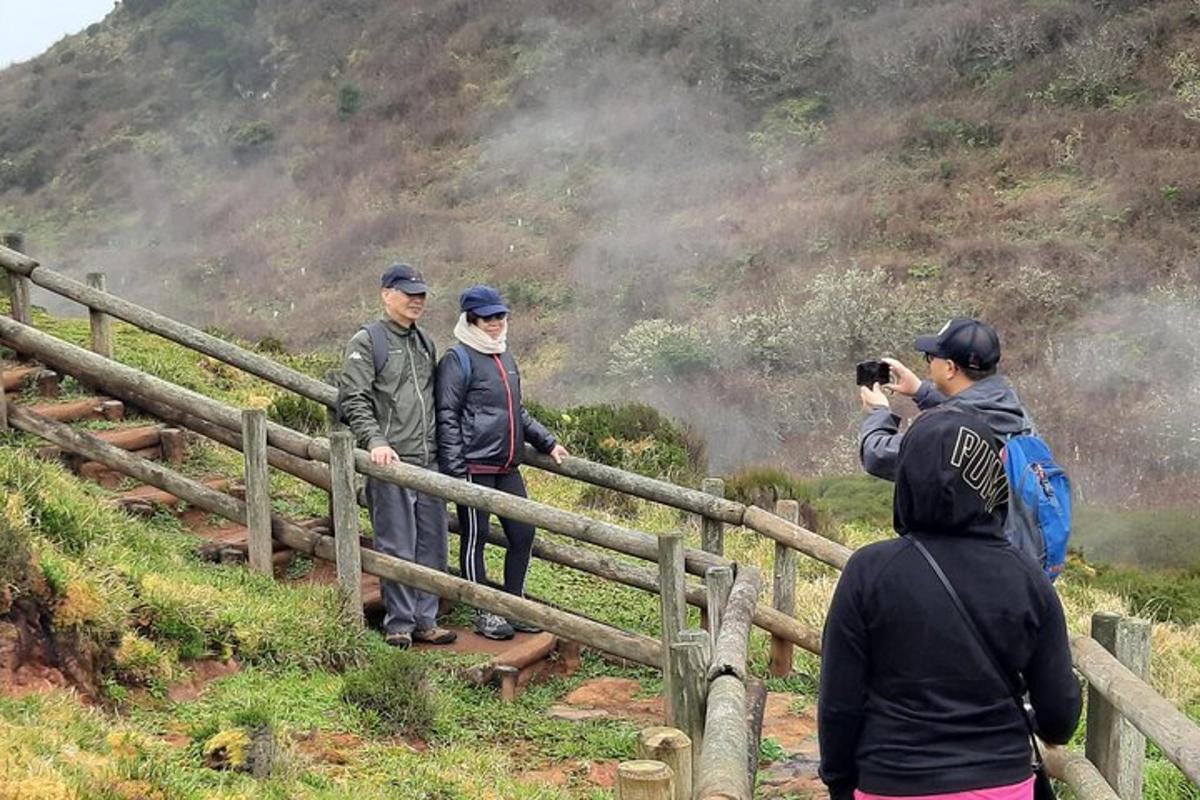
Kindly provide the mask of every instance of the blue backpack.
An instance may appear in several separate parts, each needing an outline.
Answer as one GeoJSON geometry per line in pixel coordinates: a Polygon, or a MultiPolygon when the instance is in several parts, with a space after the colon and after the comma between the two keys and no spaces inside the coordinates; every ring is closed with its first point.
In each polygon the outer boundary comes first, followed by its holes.
{"type": "Polygon", "coordinates": [[[1001,453],[1010,487],[1010,511],[1005,530],[1006,535],[1017,548],[1028,553],[1038,561],[1052,582],[1064,568],[1071,525],[1071,505],[1070,482],[1064,470],[1055,462],[1047,444],[1035,434],[1010,437],[1001,453]]]}

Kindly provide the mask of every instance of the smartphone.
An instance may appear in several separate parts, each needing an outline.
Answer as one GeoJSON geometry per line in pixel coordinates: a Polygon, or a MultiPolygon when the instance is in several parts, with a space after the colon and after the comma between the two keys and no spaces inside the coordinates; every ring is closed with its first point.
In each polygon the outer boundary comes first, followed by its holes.
{"type": "Polygon", "coordinates": [[[886,362],[875,360],[862,361],[856,365],[856,385],[869,387],[877,383],[883,385],[891,382],[890,366],[886,362]]]}

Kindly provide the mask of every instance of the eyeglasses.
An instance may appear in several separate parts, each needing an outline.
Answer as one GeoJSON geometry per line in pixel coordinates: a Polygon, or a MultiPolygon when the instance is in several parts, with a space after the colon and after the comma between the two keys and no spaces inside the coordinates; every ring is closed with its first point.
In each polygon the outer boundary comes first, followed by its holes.
{"type": "Polygon", "coordinates": [[[501,312],[493,315],[483,316],[479,317],[479,319],[485,322],[491,322],[505,320],[507,316],[507,312],[501,312]]]}

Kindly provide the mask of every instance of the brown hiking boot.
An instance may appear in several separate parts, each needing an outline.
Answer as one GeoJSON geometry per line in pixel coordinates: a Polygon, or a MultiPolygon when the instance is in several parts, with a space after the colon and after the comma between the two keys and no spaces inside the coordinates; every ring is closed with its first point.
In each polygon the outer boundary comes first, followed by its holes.
{"type": "Polygon", "coordinates": [[[412,639],[416,642],[438,645],[445,645],[453,643],[457,638],[457,634],[455,631],[434,626],[436,627],[415,630],[412,635],[412,639]]]}

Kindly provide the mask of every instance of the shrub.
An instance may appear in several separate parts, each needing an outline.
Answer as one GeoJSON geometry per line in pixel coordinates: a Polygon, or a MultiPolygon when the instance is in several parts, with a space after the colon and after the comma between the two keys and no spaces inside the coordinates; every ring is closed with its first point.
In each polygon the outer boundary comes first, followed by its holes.
{"type": "Polygon", "coordinates": [[[305,397],[290,393],[277,396],[266,409],[269,419],[310,435],[318,435],[326,432],[328,424],[328,414],[325,406],[305,397]]]}
{"type": "Polygon", "coordinates": [[[775,467],[755,467],[740,471],[726,481],[726,496],[741,503],[774,510],[776,501],[784,499],[796,500],[801,504],[803,521],[817,532],[828,535],[836,523],[865,522],[878,527],[890,527],[892,519],[892,483],[864,475],[803,479],[775,467]]]}
{"type": "MultiPolygon", "coordinates": [[[[6,589],[21,589],[28,580],[31,563],[31,550],[29,529],[24,520],[23,505],[20,494],[14,492],[6,501],[3,508],[0,508],[0,601],[6,594],[6,589]]],[[[4,613],[7,609],[0,605],[0,614],[4,613]]]]}
{"type": "Polygon", "coordinates": [[[532,415],[553,431],[560,442],[575,455],[629,471],[651,476],[684,479],[700,474],[704,463],[704,444],[685,427],[677,425],[648,405],[638,404],[579,406],[560,411],[526,401],[526,406],[532,415]]]}
{"type": "Polygon", "coordinates": [[[734,317],[730,320],[732,340],[742,355],[756,371],[769,375],[785,370],[795,361],[798,344],[794,313],[781,301],[774,307],[765,311],[748,313],[734,317]]]}
{"type": "Polygon", "coordinates": [[[1040,95],[1042,99],[1055,104],[1071,104],[1092,107],[1102,107],[1109,104],[1119,92],[1137,64],[1146,42],[1120,29],[1109,27],[1069,45],[1064,52],[1064,65],[1058,75],[1040,95]]]}
{"type": "Polygon", "coordinates": [[[427,666],[419,656],[411,651],[390,650],[375,658],[366,668],[347,672],[343,679],[342,699],[371,714],[383,729],[393,734],[404,734],[425,738],[430,734],[435,718],[435,698],[425,676],[427,666]]]}
{"type": "Polygon", "coordinates": [[[235,126],[230,126],[227,133],[233,155],[240,160],[248,160],[266,152],[270,144],[275,138],[275,131],[269,122],[258,120],[235,126]]]}
{"type": "Polygon", "coordinates": [[[662,319],[651,319],[639,321],[612,345],[608,371],[611,376],[630,379],[635,385],[644,385],[660,380],[666,381],[707,370],[712,362],[712,351],[710,345],[698,328],[691,324],[681,324],[662,319]]]}
{"type": "Polygon", "coordinates": [[[52,169],[50,160],[41,149],[34,148],[14,158],[0,157],[0,192],[12,188],[20,188],[27,192],[31,192],[43,186],[52,177],[52,169]]]}
{"type": "Polygon", "coordinates": [[[119,645],[113,654],[113,668],[116,676],[125,684],[146,686],[163,683],[170,680],[174,673],[174,665],[170,656],[151,641],[131,632],[127,632],[122,635],[119,645]]]}
{"type": "Polygon", "coordinates": [[[804,98],[784,100],[774,105],[765,113],[756,130],[748,133],[748,141],[753,148],[767,153],[791,147],[813,144],[821,141],[824,135],[824,125],[822,118],[828,114],[828,103],[822,96],[809,96],[804,98]]]}
{"type": "Polygon", "coordinates": [[[356,87],[350,84],[344,84],[339,88],[337,96],[337,108],[339,116],[344,118],[352,115],[361,109],[362,97],[360,90],[356,87]]]}
{"type": "Polygon", "coordinates": [[[1177,97],[1184,104],[1184,115],[1189,119],[1200,121],[1200,63],[1190,52],[1182,51],[1171,58],[1167,65],[1172,77],[1172,85],[1177,97]]]}

